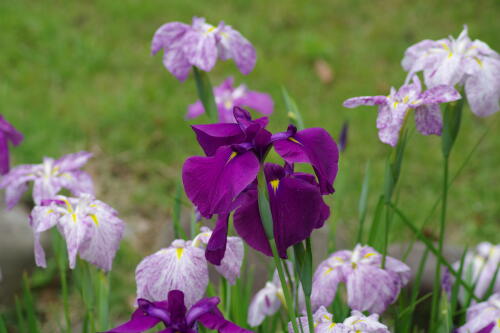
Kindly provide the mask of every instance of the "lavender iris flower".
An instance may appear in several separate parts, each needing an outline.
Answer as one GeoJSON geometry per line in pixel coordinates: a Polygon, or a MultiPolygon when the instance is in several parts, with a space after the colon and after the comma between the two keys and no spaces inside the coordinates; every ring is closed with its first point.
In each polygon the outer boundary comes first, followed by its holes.
{"type": "MultiPolygon", "coordinates": [[[[249,107],[265,115],[270,115],[273,111],[273,100],[269,94],[248,90],[244,84],[234,88],[234,79],[230,76],[220,85],[214,88],[214,95],[218,110],[219,116],[219,122],[224,123],[235,123],[236,121],[233,114],[233,109],[235,106],[244,107],[249,107]]],[[[194,118],[199,116],[205,112],[204,108],[200,100],[195,103],[190,105],[188,108],[187,118],[194,118]]]]}
{"type": "Polygon", "coordinates": [[[466,322],[464,326],[458,328],[457,333],[496,333],[500,332],[500,293],[495,293],[487,301],[475,304],[467,309],[466,322]]]}
{"type": "Polygon", "coordinates": [[[195,156],[187,159],[183,167],[183,183],[188,197],[195,205],[203,216],[209,218],[214,214],[218,214],[218,220],[206,250],[206,258],[217,266],[225,253],[229,213],[238,208],[235,217],[236,228],[241,237],[253,247],[267,254],[271,254],[256,205],[256,178],[262,163],[272,145],[287,163],[308,163],[312,165],[316,174],[318,181],[312,175],[294,174],[292,169],[287,172],[283,169],[267,168],[266,174],[271,200],[271,208],[275,222],[275,234],[281,256],[286,258],[286,248],[309,236],[313,228],[320,227],[328,216],[328,210],[320,195],[334,193],[333,184],[338,168],[338,150],[334,141],[326,131],[320,128],[314,128],[297,131],[294,126],[289,126],[287,132],[272,134],[265,129],[268,122],[267,117],[252,120],[248,111],[235,107],[234,114],[237,124],[214,124],[193,126],[197,139],[207,156],[195,156]],[[253,225],[256,229],[250,230],[248,225],[253,225]]]}
{"type": "Polygon", "coordinates": [[[412,46],[406,50],[402,65],[405,70],[409,72],[409,76],[423,70],[426,86],[433,87],[444,84],[453,86],[457,84],[464,86],[466,96],[472,111],[478,116],[485,117],[499,110],[500,88],[500,55],[483,42],[479,40],[473,40],[469,39],[467,25],[456,40],[452,37],[435,41],[431,40],[424,40],[412,46]]]}
{"type": "MultiPolygon", "coordinates": [[[[464,266],[462,276],[463,280],[474,286],[474,293],[476,297],[483,298],[488,290],[491,284],[497,270],[500,264],[500,244],[496,245],[486,242],[481,242],[476,248],[476,249],[467,253],[464,259],[464,266]]],[[[447,270],[443,277],[443,282],[445,289],[449,292],[451,291],[451,287],[455,280],[447,270]]],[[[465,304],[469,294],[461,288],[459,291],[459,299],[463,305],[465,304]]],[[[500,292],[500,271],[493,285],[493,292],[500,292]]],[[[460,265],[460,261],[453,263],[453,268],[458,271],[460,265]]]]}
{"type": "Polygon", "coordinates": [[[118,218],[116,211],[106,204],[96,199],[89,194],[84,194],[76,199],[63,196],[57,196],[48,200],[43,200],[40,206],[34,207],[31,214],[31,223],[34,233],[35,260],[38,266],[46,267],[45,253],[40,243],[40,236],[42,232],[56,226],[66,241],[70,269],[75,268],[77,255],[107,272],[111,270],[113,260],[123,236],[124,224],[122,220],[118,218]]]}
{"type": "Polygon", "coordinates": [[[87,173],[79,169],[91,158],[92,154],[84,151],[66,155],[59,159],[45,158],[42,164],[22,165],[13,168],[9,173],[4,176],[0,182],[0,188],[6,188],[6,204],[9,209],[15,206],[22,195],[28,188],[28,182],[33,181],[33,199],[36,205],[40,205],[43,200],[52,198],[63,188],[70,190],[74,196],[78,196],[85,193],[93,194],[93,184],[91,178],[87,173]]]}
{"type": "Polygon", "coordinates": [[[414,75],[412,83],[404,85],[397,91],[392,87],[389,96],[367,96],[351,98],[347,100],[343,103],[344,107],[353,108],[362,105],[367,105],[369,106],[378,105],[377,127],[379,131],[379,137],[382,142],[396,147],[402,127],[410,109],[415,109],[415,120],[417,130],[424,135],[441,135],[442,127],[442,119],[439,104],[457,100],[461,98],[460,95],[453,87],[445,85],[439,85],[423,92],[418,76],[414,75]]]}
{"type": "Polygon", "coordinates": [[[23,135],[18,131],[8,122],[0,114],[0,175],[6,175],[9,171],[10,160],[9,151],[9,146],[8,148],[9,141],[15,146],[20,144],[23,139],[23,135]]]}
{"type": "MultiPolygon", "coordinates": [[[[258,326],[263,322],[266,317],[273,315],[280,309],[281,305],[285,303],[283,291],[277,270],[275,270],[272,281],[267,281],[265,287],[258,291],[253,298],[249,306],[247,322],[252,327],[258,326]]],[[[302,287],[299,285],[298,303],[299,311],[302,312],[305,310],[305,298],[302,287]]],[[[287,263],[289,270],[294,270],[291,262],[287,261],[287,263]]]]}
{"type": "MultiPolygon", "coordinates": [[[[189,307],[202,298],[208,285],[209,279],[208,265],[204,255],[204,249],[212,233],[211,229],[203,228],[202,233],[196,236],[193,241],[175,240],[170,247],[161,250],[143,259],[136,268],[137,297],[156,301],[164,300],[170,290],[180,290],[184,293],[186,305],[189,307]]],[[[228,237],[227,244],[227,250],[220,266],[216,266],[216,270],[227,279],[230,284],[234,284],[239,276],[243,259],[244,249],[242,240],[237,237],[228,237]]]]}
{"type": "MultiPolygon", "coordinates": [[[[390,333],[387,326],[379,322],[379,315],[374,314],[367,316],[358,311],[353,311],[350,317],[346,318],[342,323],[338,323],[334,322],[333,315],[327,311],[325,307],[321,306],[314,314],[313,318],[314,322],[314,333],[350,333],[354,332],[365,333],[390,333]]],[[[309,333],[311,332],[308,325],[307,316],[299,318],[304,333],[309,333]]],[[[294,333],[291,323],[290,322],[288,326],[289,333],[294,333]]]]}
{"type": "Polygon", "coordinates": [[[233,59],[240,71],[244,74],[248,74],[253,70],[256,60],[256,53],[252,44],[237,31],[222,22],[216,27],[205,22],[205,18],[200,18],[194,17],[191,26],[178,22],[173,22],[162,25],[155,33],[152,42],[151,50],[154,55],[162,49],[164,50],[163,64],[178,80],[183,81],[187,78],[193,65],[204,71],[210,71],[214,66],[218,58],[222,60],[233,59]]]}
{"type": "Polygon", "coordinates": [[[347,284],[348,305],[354,310],[382,314],[390,304],[395,302],[402,287],[406,285],[410,277],[410,268],[402,262],[387,256],[384,269],[381,268],[382,255],[369,246],[362,246],[358,244],[353,251],[342,250],[334,253],[319,265],[313,277],[313,285],[311,299],[313,307],[328,306],[332,303],[337,291],[338,284],[342,282],[347,284]]]}
{"type": "Polygon", "coordinates": [[[222,313],[218,310],[217,306],[220,301],[218,297],[205,298],[199,301],[187,310],[184,300],[184,293],[179,290],[173,290],[168,293],[168,299],[157,302],[151,302],[145,299],[138,299],[138,308],[132,315],[131,320],[121,325],[106,332],[107,333],[137,333],[146,331],[161,323],[166,328],[158,332],[163,333],[194,333],[198,332],[198,323],[211,330],[216,330],[221,333],[246,333],[251,331],[242,328],[224,318],[222,313]]]}

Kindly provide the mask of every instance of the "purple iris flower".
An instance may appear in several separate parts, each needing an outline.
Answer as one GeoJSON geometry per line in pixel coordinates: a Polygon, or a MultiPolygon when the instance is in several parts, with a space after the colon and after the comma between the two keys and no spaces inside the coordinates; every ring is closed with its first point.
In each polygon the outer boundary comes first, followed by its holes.
{"type": "MultiPolygon", "coordinates": [[[[270,115],[273,111],[273,100],[269,94],[254,91],[250,91],[244,84],[234,88],[234,79],[230,76],[220,85],[214,88],[214,95],[219,115],[219,122],[224,123],[235,123],[236,121],[233,114],[233,109],[235,106],[244,107],[249,107],[265,115],[270,115]]],[[[190,105],[188,108],[187,118],[194,118],[199,116],[205,112],[203,105],[200,100],[195,103],[190,105]]]]}
{"type": "Polygon", "coordinates": [[[222,60],[233,59],[240,71],[244,74],[248,74],[253,70],[256,60],[256,53],[252,44],[237,31],[222,22],[216,27],[205,22],[205,18],[200,18],[194,17],[191,26],[178,22],[173,22],[162,25],[155,33],[152,42],[152,53],[155,54],[163,49],[164,53],[163,61],[164,65],[178,80],[183,81],[187,78],[193,65],[204,71],[210,71],[214,66],[218,58],[222,60]]]}
{"type": "Polygon", "coordinates": [[[8,148],[9,141],[16,146],[21,143],[23,139],[23,135],[18,131],[8,122],[0,114],[0,175],[4,175],[9,172],[10,159],[9,154],[9,146],[8,148]]]}
{"type": "Polygon", "coordinates": [[[439,40],[424,40],[408,48],[402,61],[402,67],[412,76],[415,72],[423,71],[425,82],[428,87],[433,87],[444,84],[453,86],[457,84],[465,87],[465,93],[471,109],[477,115],[483,117],[499,111],[500,87],[500,55],[483,42],[479,40],[473,40],[469,39],[467,25],[456,40],[452,37],[439,40]]]}
{"type": "Polygon", "coordinates": [[[66,155],[56,160],[45,157],[42,164],[21,165],[13,168],[9,173],[4,176],[0,182],[0,188],[6,188],[6,204],[9,209],[15,206],[23,194],[28,188],[28,182],[33,181],[33,199],[36,205],[40,205],[43,200],[53,198],[63,188],[70,190],[73,195],[77,196],[84,193],[93,194],[93,184],[90,175],[79,169],[92,157],[91,153],[83,151],[76,153],[66,155]]]}
{"type": "MultiPolygon", "coordinates": [[[[475,250],[468,251],[464,259],[462,279],[474,287],[474,293],[476,297],[483,298],[491,284],[497,270],[500,264],[500,244],[494,245],[487,242],[482,242],[477,246],[475,250]]],[[[446,291],[450,292],[455,279],[447,270],[443,277],[443,284],[446,291]]],[[[460,287],[459,294],[459,299],[463,305],[465,304],[468,297],[468,293],[460,287]]],[[[495,281],[493,284],[493,292],[500,292],[500,274],[498,274],[495,281]]],[[[460,266],[460,262],[458,261],[453,264],[453,267],[457,272],[460,266]]]]}
{"type": "Polygon", "coordinates": [[[34,207],[30,217],[30,223],[34,232],[34,244],[36,265],[46,267],[45,253],[40,243],[40,234],[56,226],[66,241],[69,262],[69,266],[72,270],[76,264],[76,255],[106,271],[111,270],[113,260],[123,236],[124,224],[122,220],[118,218],[118,213],[111,207],[88,194],[84,194],[77,198],[73,198],[62,196],[56,196],[51,199],[43,200],[40,206],[34,207]]]}
{"type": "Polygon", "coordinates": [[[342,127],[341,132],[339,136],[339,141],[338,146],[340,151],[343,152],[345,151],[347,145],[348,139],[349,126],[347,121],[345,121],[342,127]]]}
{"type": "Polygon", "coordinates": [[[235,106],[234,114],[237,124],[214,124],[193,126],[197,139],[207,156],[195,156],[187,159],[183,167],[183,183],[188,197],[195,205],[203,216],[209,218],[214,214],[218,214],[218,220],[206,250],[207,260],[218,265],[225,252],[229,213],[237,208],[235,216],[236,228],[241,237],[253,247],[269,255],[270,249],[261,224],[257,206],[256,178],[262,164],[271,146],[290,164],[302,162],[311,164],[317,176],[317,183],[313,175],[294,174],[291,166],[288,170],[278,167],[265,168],[271,200],[271,208],[275,222],[274,232],[281,255],[286,258],[286,248],[308,237],[313,229],[320,227],[328,216],[328,210],[320,195],[334,193],[333,184],[338,168],[338,150],[334,141],[326,131],[320,128],[312,128],[299,131],[293,126],[289,126],[287,131],[273,135],[265,129],[268,122],[267,117],[252,120],[248,111],[235,106]],[[250,231],[247,225],[252,225],[259,229],[250,231]]]}
{"type": "Polygon", "coordinates": [[[465,325],[458,328],[457,333],[496,333],[500,332],[500,293],[495,293],[487,301],[475,304],[467,309],[466,321],[465,325]]]}
{"type": "Polygon", "coordinates": [[[347,286],[348,304],[353,310],[364,311],[381,314],[391,304],[395,302],[402,287],[406,285],[410,277],[410,268],[402,262],[387,256],[384,269],[381,268],[382,255],[377,252],[372,248],[367,246],[362,246],[358,244],[353,251],[342,250],[334,253],[319,265],[313,277],[313,282],[311,300],[313,307],[329,306],[335,297],[339,283],[344,282],[347,286]]]}
{"type": "MultiPolygon", "coordinates": [[[[362,313],[358,311],[352,311],[351,316],[347,318],[341,323],[335,322],[332,314],[327,311],[325,307],[321,306],[314,314],[313,318],[314,322],[314,333],[351,333],[355,332],[370,333],[389,333],[388,327],[385,325],[379,322],[379,317],[376,313],[369,316],[366,316],[362,313]]],[[[307,317],[304,316],[299,318],[304,333],[312,333],[310,329],[309,329],[307,317]]],[[[288,326],[289,333],[294,333],[291,323],[290,322],[288,326]]]]}
{"type": "Polygon", "coordinates": [[[418,76],[414,75],[412,83],[403,85],[398,91],[392,88],[389,96],[367,96],[351,98],[347,100],[343,103],[344,107],[353,108],[362,105],[367,105],[369,106],[378,105],[377,127],[379,131],[379,137],[382,142],[396,147],[402,127],[410,109],[415,109],[415,120],[417,130],[424,135],[441,135],[442,127],[442,119],[439,104],[454,101],[460,99],[460,95],[453,87],[446,85],[439,85],[423,92],[418,76]]]}
{"type": "MultiPolygon", "coordinates": [[[[164,300],[170,290],[180,290],[184,293],[186,305],[190,306],[202,298],[205,293],[209,280],[209,274],[207,262],[204,255],[205,249],[212,232],[209,228],[203,228],[201,233],[191,241],[177,240],[173,241],[170,247],[162,249],[142,260],[136,268],[136,274],[137,294],[138,298],[144,298],[154,301],[164,300]]],[[[220,266],[216,266],[216,270],[227,279],[229,283],[233,285],[239,276],[244,254],[244,248],[242,240],[237,237],[227,237],[227,250],[221,262],[220,266]]]]}
{"type": "Polygon", "coordinates": [[[168,293],[168,297],[165,301],[151,302],[145,299],[138,299],[138,308],[132,315],[131,320],[121,325],[106,332],[107,333],[137,333],[146,331],[161,323],[166,327],[158,333],[194,333],[198,332],[198,323],[211,330],[216,330],[221,333],[245,333],[250,331],[242,328],[224,318],[222,313],[218,310],[217,306],[220,301],[218,297],[205,298],[196,303],[187,310],[184,301],[184,293],[179,290],[173,290],[168,293]]]}

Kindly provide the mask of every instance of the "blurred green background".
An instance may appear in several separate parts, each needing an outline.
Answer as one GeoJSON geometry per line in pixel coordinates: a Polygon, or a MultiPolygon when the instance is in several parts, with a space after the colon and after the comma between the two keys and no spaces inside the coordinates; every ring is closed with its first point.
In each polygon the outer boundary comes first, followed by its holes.
{"type": "MultiPolygon", "coordinates": [[[[188,105],[197,99],[192,77],[182,84],[163,68],[160,55],[150,56],[150,43],[153,33],[161,24],[171,21],[191,22],[192,16],[203,16],[213,25],[222,20],[241,32],[257,49],[258,60],[254,71],[248,76],[240,75],[232,61],[218,64],[210,74],[213,84],[217,86],[226,76],[233,75],[237,84],[246,83],[250,89],[271,93],[275,100],[275,112],[272,116],[270,128],[274,131],[285,130],[287,123],[280,87],[285,86],[296,101],[308,127],[323,126],[336,138],[343,122],[348,120],[350,128],[347,151],[341,155],[341,166],[336,193],[330,202],[335,202],[334,221],[347,239],[357,231],[357,206],[366,163],[371,160],[372,172],[369,205],[371,214],[381,188],[385,159],[390,148],[379,142],[375,126],[376,109],[367,107],[351,110],[341,107],[344,99],[355,96],[387,94],[391,86],[400,87],[406,75],[400,65],[405,49],[419,40],[458,36],[464,24],[468,24],[471,38],[483,40],[496,50],[500,51],[500,2],[496,0],[459,1],[407,1],[401,0],[367,1],[290,0],[286,1],[189,1],[185,0],[53,1],[2,0],[0,4],[0,113],[27,136],[22,145],[12,150],[14,163],[39,163],[43,156],[58,156],[83,149],[93,151],[96,155],[87,168],[94,176],[100,198],[115,207],[133,230],[167,233],[165,238],[171,238],[168,222],[172,212],[172,200],[184,158],[201,152],[184,117],[188,105]],[[321,80],[317,71],[325,72],[325,67],[332,71],[332,80],[321,80]]],[[[500,141],[496,136],[500,126],[500,113],[485,119],[476,118],[467,108],[464,112],[463,124],[452,158],[452,174],[488,128],[488,133],[471,160],[453,186],[449,201],[449,226],[447,236],[450,242],[474,244],[481,240],[498,241],[500,214],[500,172],[500,141]]],[[[415,133],[408,144],[400,185],[399,206],[417,223],[421,223],[440,194],[441,182],[441,140],[437,137],[425,137],[415,133]]],[[[151,242],[146,238],[145,254],[155,249],[151,242]]],[[[394,233],[393,242],[404,239],[405,233],[394,233]]],[[[437,219],[431,220],[429,232],[437,230],[437,219]]],[[[193,122],[206,122],[205,117],[193,122]]]]}

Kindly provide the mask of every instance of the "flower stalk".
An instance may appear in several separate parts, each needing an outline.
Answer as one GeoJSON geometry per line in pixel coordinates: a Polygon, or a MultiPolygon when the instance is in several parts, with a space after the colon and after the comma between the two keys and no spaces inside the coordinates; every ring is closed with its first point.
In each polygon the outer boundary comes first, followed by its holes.
{"type": "Polygon", "coordinates": [[[217,108],[215,100],[211,83],[207,73],[199,70],[196,66],[193,66],[193,70],[197,91],[198,96],[203,105],[209,119],[214,123],[218,123],[218,115],[217,108]]]}

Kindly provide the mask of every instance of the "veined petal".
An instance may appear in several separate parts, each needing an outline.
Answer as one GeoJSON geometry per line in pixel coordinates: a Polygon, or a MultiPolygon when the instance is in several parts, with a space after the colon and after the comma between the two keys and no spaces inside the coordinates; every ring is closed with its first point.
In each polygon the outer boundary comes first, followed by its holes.
{"type": "Polygon", "coordinates": [[[424,104],[431,104],[444,103],[448,102],[455,101],[461,98],[460,94],[452,86],[444,85],[439,85],[434,87],[427,90],[420,95],[420,98],[424,104]]]}
{"type": "Polygon", "coordinates": [[[278,294],[280,291],[278,287],[274,284],[270,282],[267,282],[265,287],[259,291],[257,293],[253,298],[250,304],[248,312],[248,317],[247,321],[250,326],[254,327],[258,326],[264,321],[265,317],[274,315],[279,309],[281,305],[281,302],[278,296],[278,294]]]}
{"type": "Polygon", "coordinates": [[[210,71],[215,65],[217,58],[216,38],[214,32],[206,32],[195,29],[191,29],[185,33],[183,40],[183,52],[188,62],[204,71],[210,71]]]}
{"type": "Polygon", "coordinates": [[[321,128],[309,128],[297,132],[290,138],[274,142],[275,149],[279,155],[289,163],[311,163],[317,176],[322,194],[329,194],[334,192],[333,184],[337,174],[338,170],[339,151],[335,142],[328,132],[321,128]]]}
{"type": "Polygon", "coordinates": [[[395,280],[389,273],[375,266],[361,264],[356,266],[347,277],[347,284],[348,304],[352,309],[360,311],[368,311],[372,313],[383,313],[387,307],[395,301],[399,293],[399,281],[395,280]]]}
{"type": "Polygon", "coordinates": [[[139,298],[144,298],[153,301],[166,299],[167,295],[170,290],[180,290],[184,292],[186,306],[189,307],[202,298],[208,285],[208,273],[207,264],[204,255],[204,251],[198,248],[186,245],[183,241],[178,240],[173,242],[171,247],[159,251],[143,259],[136,269],[137,294],[139,298]]]}
{"type": "Polygon", "coordinates": [[[93,154],[85,151],[81,151],[81,152],[69,154],[65,155],[58,159],[54,163],[54,168],[57,168],[60,172],[71,171],[79,169],[85,165],[92,156],[93,154]]]}
{"type": "Polygon", "coordinates": [[[440,60],[439,64],[436,64],[432,71],[424,72],[424,76],[426,85],[431,88],[440,85],[446,85],[453,86],[462,80],[465,73],[461,66],[462,60],[462,56],[451,52],[447,53],[449,54],[444,54],[440,60]]]}
{"type": "Polygon", "coordinates": [[[185,54],[183,48],[181,44],[170,47],[164,54],[162,60],[166,69],[172,73],[178,80],[182,82],[186,80],[191,70],[192,65],[188,60],[185,54]]]}
{"type": "Polygon", "coordinates": [[[237,124],[230,124],[224,123],[222,124],[195,125],[191,127],[196,134],[197,140],[207,156],[213,156],[219,147],[242,143],[245,138],[245,134],[237,124]]]}
{"type": "Polygon", "coordinates": [[[114,210],[110,210],[102,202],[95,200],[92,204],[95,208],[95,213],[90,215],[83,221],[87,226],[88,240],[82,246],[79,252],[81,258],[107,271],[111,270],[113,260],[118,249],[124,232],[124,223],[115,214],[114,210]]]}
{"type": "Polygon", "coordinates": [[[198,320],[202,325],[211,330],[216,330],[221,333],[253,333],[246,329],[242,328],[231,322],[225,319],[222,314],[218,309],[216,309],[210,313],[206,313],[200,316],[198,320]]]}
{"type": "Polygon", "coordinates": [[[35,206],[31,212],[30,219],[31,225],[33,229],[34,235],[34,247],[35,261],[37,266],[46,268],[45,252],[40,242],[41,233],[55,226],[57,223],[58,214],[55,212],[53,207],[39,206],[35,206]]]}
{"type": "Polygon", "coordinates": [[[415,109],[415,117],[416,127],[418,131],[424,135],[430,135],[432,134],[437,135],[441,135],[442,131],[442,117],[440,108],[438,104],[431,104],[429,105],[422,105],[415,109]]]}
{"type": "Polygon", "coordinates": [[[215,265],[220,265],[222,260],[225,255],[227,242],[228,226],[229,213],[227,214],[219,214],[216,225],[207,244],[205,252],[205,256],[207,260],[211,263],[215,265]]]}
{"type": "Polygon", "coordinates": [[[394,110],[387,106],[380,106],[379,109],[377,119],[377,127],[379,130],[378,134],[381,141],[394,147],[398,142],[401,130],[407,110],[407,108],[394,110]]]}
{"type": "Polygon", "coordinates": [[[231,58],[234,60],[239,70],[246,75],[252,71],[256,62],[256,51],[250,42],[237,31],[226,25],[219,26],[218,36],[220,37],[220,57],[224,60],[231,58]]]}
{"type": "Polygon", "coordinates": [[[378,314],[373,314],[369,316],[366,316],[362,313],[358,311],[354,310],[350,317],[346,318],[343,323],[345,326],[349,328],[348,332],[357,331],[355,332],[378,333],[390,333],[387,326],[379,322],[379,318],[378,314]]]}
{"type": "Polygon", "coordinates": [[[186,321],[188,326],[190,326],[197,321],[199,317],[206,313],[212,312],[216,309],[220,301],[219,297],[213,297],[207,298],[202,299],[192,306],[189,310],[186,316],[186,321]]]}
{"type": "Polygon", "coordinates": [[[240,275],[244,254],[244,247],[242,239],[238,237],[227,237],[227,245],[225,254],[220,266],[215,266],[216,270],[228,280],[229,284],[234,285],[237,279],[240,275]]]}
{"type": "Polygon", "coordinates": [[[186,193],[189,198],[197,207],[203,216],[208,217],[214,214],[224,214],[229,213],[234,199],[256,178],[259,168],[259,162],[253,152],[249,151],[241,153],[234,152],[230,147],[220,147],[214,156],[208,157],[201,157],[197,156],[187,159],[183,167],[183,181],[186,193]]]}
{"type": "Polygon", "coordinates": [[[0,183],[0,188],[5,188],[5,198],[7,209],[12,209],[17,203],[21,197],[28,188],[28,182],[32,181],[36,178],[35,173],[39,168],[39,165],[21,165],[11,169],[8,173],[1,178],[0,183]]]}
{"type": "Polygon", "coordinates": [[[334,300],[337,290],[338,284],[341,282],[345,282],[345,277],[341,268],[345,261],[340,257],[333,257],[335,258],[330,258],[322,262],[315,271],[313,278],[311,301],[313,309],[323,306],[328,307],[334,300]]]}
{"type": "Polygon", "coordinates": [[[171,22],[161,26],[155,33],[152,40],[151,49],[153,55],[162,49],[168,50],[172,45],[174,43],[178,42],[190,28],[190,26],[186,24],[178,22],[171,22]]]}
{"type": "Polygon", "coordinates": [[[89,229],[91,228],[88,224],[81,221],[73,214],[68,214],[62,216],[59,220],[58,228],[66,241],[67,249],[68,252],[69,268],[74,269],[76,265],[76,257],[81,247],[85,242],[89,241],[89,229]]]}
{"type": "Polygon", "coordinates": [[[343,106],[347,108],[352,108],[357,107],[363,105],[369,106],[380,105],[387,103],[387,97],[385,96],[363,96],[361,97],[356,97],[348,99],[347,100],[343,102],[343,106]]]}
{"type": "Polygon", "coordinates": [[[466,78],[465,83],[465,91],[470,108],[477,116],[484,117],[488,116],[500,110],[499,104],[500,96],[500,60],[491,57],[487,58],[486,57],[481,61],[481,65],[475,73],[466,78]]]}

